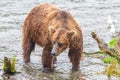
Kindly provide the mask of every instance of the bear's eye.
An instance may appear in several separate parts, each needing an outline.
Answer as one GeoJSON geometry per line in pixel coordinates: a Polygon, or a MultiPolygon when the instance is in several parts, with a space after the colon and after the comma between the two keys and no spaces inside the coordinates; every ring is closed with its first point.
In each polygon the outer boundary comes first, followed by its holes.
{"type": "Polygon", "coordinates": [[[58,46],[61,47],[64,45],[62,43],[58,43],[58,46]]]}

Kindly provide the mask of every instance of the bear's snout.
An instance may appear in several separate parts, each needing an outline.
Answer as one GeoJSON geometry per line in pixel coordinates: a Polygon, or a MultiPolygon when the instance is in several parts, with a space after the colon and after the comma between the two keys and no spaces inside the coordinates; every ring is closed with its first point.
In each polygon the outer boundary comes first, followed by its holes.
{"type": "Polygon", "coordinates": [[[59,46],[58,48],[58,43],[55,43],[53,46],[53,48],[51,52],[51,55],[56,56],[58,55],[58,50],[59,46]]]}

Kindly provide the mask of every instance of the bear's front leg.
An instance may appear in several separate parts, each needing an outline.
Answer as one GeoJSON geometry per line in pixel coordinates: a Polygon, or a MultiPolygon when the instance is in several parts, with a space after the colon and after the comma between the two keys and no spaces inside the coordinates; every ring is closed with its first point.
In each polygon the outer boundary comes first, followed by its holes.
{"type": "Polygon", "coordinates": [[[52,64],[53,66],[52,61],[52,57],[51,52],[52,48],[51,44],[47,44],[44,48],[42,54],[42,60],[43,68],[44,68],[43,72],[53,72],[53,69],[52,64]]]}
{"type": "Polygon", "coordinates": [[[30,61],[30,57],[31,53],[34,49],[35,48],[35,44],[31,39],[27,38],[24,37],[23,40],[23,46],[22,44],[23,50],[23,58],[25,63],[29,63],[30,61]]]}
{"type": "Polygon", "coordinates": [[[79,66],[82,53],[81,49],[70,49],[69,52],[68,57],[69,55],[70,61],[72,64],[72,71],[79,71],[79,66]]]}

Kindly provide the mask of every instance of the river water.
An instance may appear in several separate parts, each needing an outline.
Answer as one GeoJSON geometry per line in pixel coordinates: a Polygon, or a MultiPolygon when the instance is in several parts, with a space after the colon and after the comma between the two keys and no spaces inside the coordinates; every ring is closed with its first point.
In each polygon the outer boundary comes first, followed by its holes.
{"type": "MultiPolygon", "coordinates": [[[[96,43],[91,37],[91,32],[96,32],[101,38],[107,42],[109,42],[112,37],[110,32],[110,28],[108,26],[108,17],[110,14],[114,22],[116,31],[116,32],[115,36],[120,29],[120,4],[120,0],[6,0],[0,0],[0,55],[1,53],[0,60],[0,71],[2,68],[2,63],[4,56],[13,57],[11,56],[16,55],[17,61],[17,67],[19,71],[24,66],[21,66],[23,62],[22,61],[22,50],[21,46],[22,42],[22,30],[23,21],[24,21],[27,14],[35,5],[45,2],[50,2],[57,5],[58,6],[63,9],[68,11],[74,16],[78,23],[81,27],[83,32],[84,44],[84,52],[91,53],[93,53],[99,51],[99,50],[96,43]]],[[[107,80],[107,77],[104,75],[97,75],[96,72],[99,72],[103,70],[104,66],[104,65],[101,59],[93,58],[89,57],[85,57],[85,58],[81,63],[81,73],[83,73],[78,75],[84,75],[92,80],[107,80]]],[[[70,80],[71,78],[72,77],[68,77],[71,75],[69,71],[70,71],[71,65],[68,60],[66,55],[67,51],[66,50],[63,54],[58,57],[58,64],[56,69],[58,72],[59,77],[61,78],[61,75],[64,79],[63,80],[67,79],[70,80]],[[64,55],[64,59],[63,57],[64,55]],[[65,75],[66,73],[66,77],[65,75]]],[[[32,54],[32,62],[34,66],[38,66],[41,70],[41,60],[40,55],[41,57],[42,48],[39,48],[37,45],[35,50],[32,54]]],[[[118,79],[113,77],[113,80],[120,80],[118,79]]],[[[38,70],[31,71],[33,72],[36,71],[36,72],[40,70],[38,68],[38,70]]],[[[39,79],[38,75],[35,80],[39,79]]],[[[17,77],[17,80],[24,80],[22,79],[18,79],[17,77]]],[[[38,74],[39,76],[42,74],[38,74]]],[[[30,80],[29,77],[28,80],[30,80]]],[[[50,79],[49,79],[47,80],[52,80],[50,79]]],[[[75,79],[74,79],[72,80],[77,80],[75,79]]],[[[42,76],[44,75],[43,73],[42,76]]]]}

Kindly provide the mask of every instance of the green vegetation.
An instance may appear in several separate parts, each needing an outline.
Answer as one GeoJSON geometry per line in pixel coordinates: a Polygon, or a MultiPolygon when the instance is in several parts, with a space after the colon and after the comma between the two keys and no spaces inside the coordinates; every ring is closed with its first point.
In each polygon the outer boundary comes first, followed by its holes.
{"type": "Polygon", "coordinates": [[[15,73],[16,71],[15,66],[16,62],[16,58],[17,57],[13,56],[11,64],[11,72],[15,73]]]}
{"type": "Polygon", "coordinates": [[[104,58],[103,62],[104,60],[104,63],[111,63],[113,61],[117,61],[115,58],[111,57],[106,57],[108,58],[104,58]]]}
{"type": "Polygon", "coordinates": [[[10,68],[11,70],[11,64],[10,59],[9,59],[6,57],[4,57],[3,69],[5,73],[6,75],[6,73],[10,73],[11,72],[10,68]]]}
{"type": "Polygon", "coordinates": [[[117,61],[111,61],[111,62],[107,67],[106,69],[105,67],[105,69],[102,73],[107,75],[108,77],[113,76],[120,77],[120,63],[119,65],[117,61]]]}
{"type": "Polygon", "coordinates": [[[4,61],[3,66],[4,74],[12,74],[16,73],[15,65],[16,63],[16,59],[15,55],[12,59],[5,57],[4,56],[4,61]]]}
{"type": "Polygon", "coordinates": [[[116,42],[117,42],[117,38],[116,37],[114,38],[108,43],[111,48],[115,48],[116,42]]]}
{"type": "MultiPolygon", "coordinates": [[[[116,58],[110,57],[105,58],[103,59],[104,63],[108,63],[108,64],[104,71],[102,71],[102,73],[107,75],[109,77],[113,76],[120,77],[120,63],[116,58]]],[[[117,38],[114,38],[108,43],[111,48],[115,48],[115,46],[117,42],[117,38]]],[[[103,54],[105,53],[103,52],[99,52],[103,54]]],[[[113,54],[114,54],[114,53],[113,52],[113,54]]]]}

